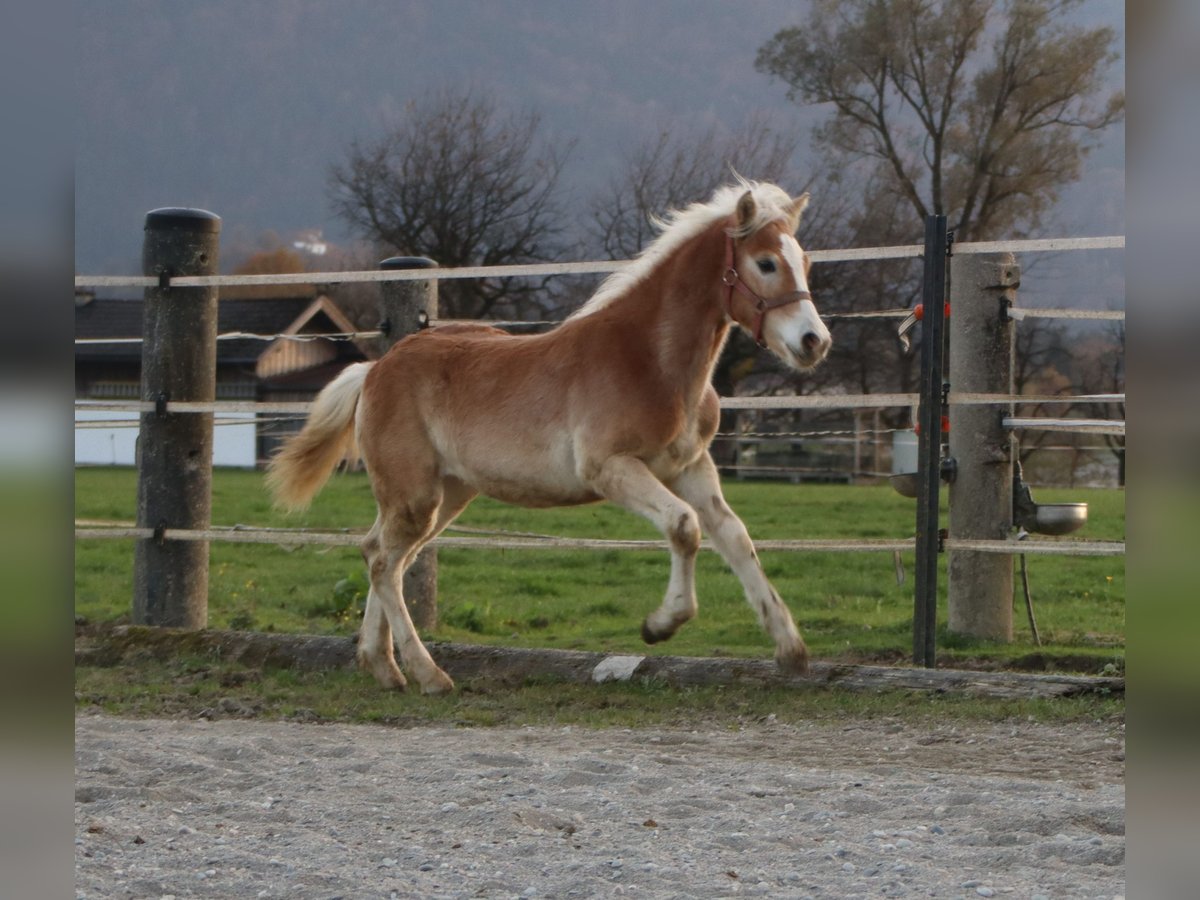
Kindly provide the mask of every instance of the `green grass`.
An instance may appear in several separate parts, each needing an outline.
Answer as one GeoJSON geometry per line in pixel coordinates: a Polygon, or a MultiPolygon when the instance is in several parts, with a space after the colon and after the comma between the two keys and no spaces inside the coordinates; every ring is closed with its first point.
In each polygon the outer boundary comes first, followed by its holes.
{"type": "MultiPolygon", "coordinates": [[[[665,551],[478,550],[442,549],[439,555],[440,628],[426,637],[453,641],[620,652],[767,657],[774,651],[744,600],[739,583],[714,553],[703,553],[698,563],[699,616],[670,641],[647,649],[638,636],[641,619],[660,602],[669,569],[665,551]]],[[[891,553],[762,553],[764,567],[795,615],[815,659],[901,661],[911,655],[913,557],[904,553],[905,584],[898,586],[891,553]]],[[[213,543],[211,549],[209,620],[210,627],[346,634],[354,630],[366,582],[357,549],[213,543]]],[[[1107,663],[1124,666],[1124,558],[1034,557],[1027,563],[1043,647],[1032,646],[1018,587],[1014,644],[989,644],[938,634],[942,659],[1009,665],[1035,653],[1059,668],[1096,670],[1107,663]]],[[[759,482],[726,483],[726,497],[757,539],[852,538],[903,538],[914,533],[915,505],[886,486],[795,485],[759,482]]],[[[337,475],[307,513],[288,517],[272,509],[258,472],[219,469],[214,476],[213,523],[363,529],[374,519],[374,506],[365,475],[337,475]]],[[[607,504],[558,510],[529,511],[479,499],[458,520],[471,527],[584,537],[652,539],[659,537],[647,522],[607,504]]],[[[132,588],[132,542],[91,540],[75,542],[75,612],[93,622],[123,621],[128,617],[132,588]]],[[[75,514],[77,518],[133,520],[137,473],[130,469],[88,468],[75,471],[75,514]]],[[[1076,536],[1096,540],[1124,540],[1124,491],[1090,489],[1042,490],[1035,492],[1039,502],[1087,501],[1090,523],[1076,536]]],[[[946,620],[944,558],[939,623],[946,620]]]]}
{"type": "Polygon", "coordinates": [[[112,667],[78,666],[75,673],[76,708],[127,716],[194,717],[203,715],[387,724],[407,727],[428,724],[481,726],[574,725],[592,728],[619,727],[667,727],[731,729],[763,722],[795,724],[881,718],[938,724],[1007,721],[1075,722],[1120,719],[1124,714],[1124,697],[1089,696],[1018,700],[940,695],[929,691],[868,693],[834,690],[804,690],[736,685],[674,688],[655,681],[578,685],[538,679],[519,686],[492,686],[486,683],[461,682],[453,694],[435,697],[383,691],[366,675],[349,671],[305,672],[269,668],[256,669],[199,657],[178,657],[168,662],[146,661],[112,667]]]}

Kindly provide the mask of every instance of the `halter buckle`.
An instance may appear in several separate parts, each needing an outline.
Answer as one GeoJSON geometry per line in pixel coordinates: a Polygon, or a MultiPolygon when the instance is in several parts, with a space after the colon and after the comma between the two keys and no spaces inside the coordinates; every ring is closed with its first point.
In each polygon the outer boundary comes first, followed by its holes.
{"type": "Polygon", "coordinates": [[[728,287],[732,287],[736,285],[739,279],[739,276],[735,268],[730,267],[725,270],[722,276],[722,283],[728,287]]]}

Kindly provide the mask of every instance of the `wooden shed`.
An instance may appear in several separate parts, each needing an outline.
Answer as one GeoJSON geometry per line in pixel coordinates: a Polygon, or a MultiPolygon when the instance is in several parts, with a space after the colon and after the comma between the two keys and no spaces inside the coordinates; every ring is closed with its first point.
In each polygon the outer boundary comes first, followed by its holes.
{"type": "MultiPolygon", "coordinates": [[[[354,324],[329,296],[328,295],[221,300],[218,307],[217,400],[308,401],[347,364],[376,357],[372,341],[317,337],[322,334],[345,334],[356,331],[354,324]]],[[[135,400],[140,396],[141,344],[127,340],[142,337],[143,300],[139,299],[98,298],[86,293],[75,294],[75,387],[77,399],[135,400]]],[[[236,465],[254,465],[267,459],[283,436],[299,429],[301,421],[273,416],[261,416],[249,442],[240,436],[236,465]]],[[[92,446],[121,447],[120,452],[105,449],[102,459],[80,458],[80,439],[77,432],[76,461],[132,464],[132,429],[115,427],[112,436],[93,429],[83,436],[92,446]]],[[[246,428],[216,428],[215,439],[219,457],[223,442],[230,445],[235,432],[246,428]]]]}

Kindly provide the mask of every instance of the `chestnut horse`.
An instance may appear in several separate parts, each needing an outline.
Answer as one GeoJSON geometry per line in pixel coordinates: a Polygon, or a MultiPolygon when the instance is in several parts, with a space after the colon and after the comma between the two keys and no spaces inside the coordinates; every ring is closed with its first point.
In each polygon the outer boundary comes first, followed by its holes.
{"type": "Polygon", "coordinates": [[[434,662],[414,629],[402,595],[402,574],[423,546],[440,533],[479,493],[525,507],[550,507],[608,500],[649,519],[670,542],[671,568],[665,599],[644,621],[641,636],[650,643],[667,639],[697,612],[693,567],[703,531],[740,579],[748,601],[776,646],[775,660],[786,670],[804,672],[808,664],[807,649],[787,608],[766,577],[746,529],[725,502],[708,446],[718,427],[719,401],[710,379],[732,324],[739,324],[792,368],[809,369],[826,356],[832,341],[807,288],[808,260],[794,236],[808,194],[794,199],[775,185],[741,180],[702,202],[668,215],[656,240],[629,266],[610,277],[584,306],[551,332],[517,337],[489,327],[463,324],[434,327],[403,339],[377,362],[350,365],[317,396],[304,428],[272,460],[267,480],[280,506],[303,509],[342,460],[357,451],[366,463],[379,513],[362,546],[371,582],[357,648],[358,663],[388,689],[407,684],[392,652],[395,634],[404,667],[427,694],[449,691],[454,683],[434,662]]]}

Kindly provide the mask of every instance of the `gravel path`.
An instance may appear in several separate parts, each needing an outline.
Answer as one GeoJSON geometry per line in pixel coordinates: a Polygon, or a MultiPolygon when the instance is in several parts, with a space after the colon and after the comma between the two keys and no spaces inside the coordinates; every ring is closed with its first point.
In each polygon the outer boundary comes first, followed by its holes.
{"type": "Polygon", "coordinates": [[[790,726],[768,722],[740,731],[397,728],[233,720],[133,720],[83,714],[76,721],[76,888],[78,897],[216,898],[703,897],[1116,897],[1124,894],[1124,732],[1121,724],[924,727],[880,721],[790,726]]]}

